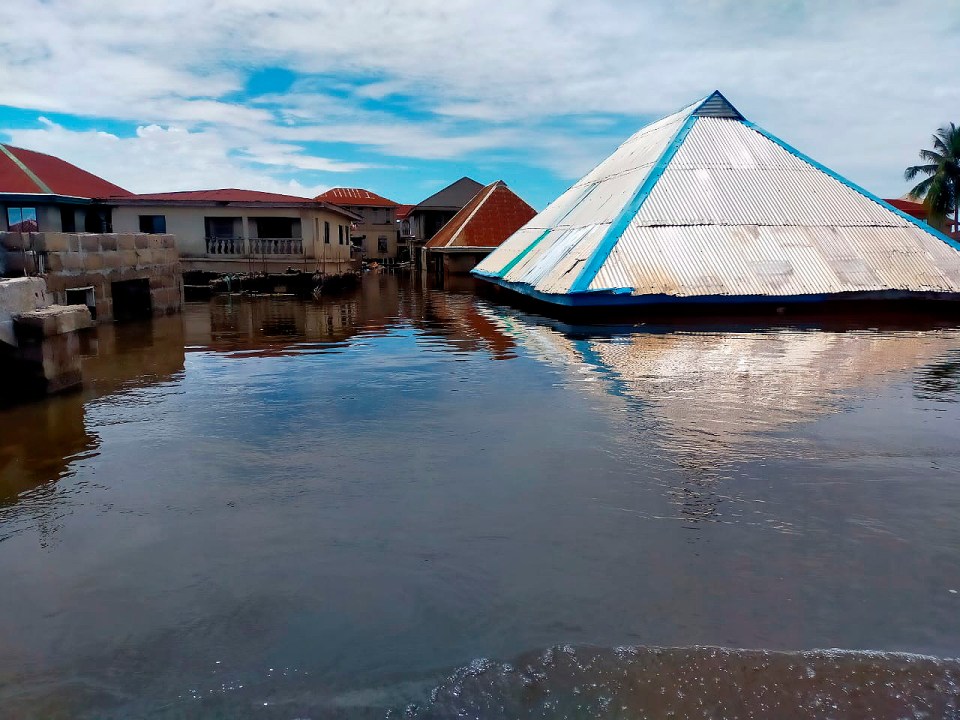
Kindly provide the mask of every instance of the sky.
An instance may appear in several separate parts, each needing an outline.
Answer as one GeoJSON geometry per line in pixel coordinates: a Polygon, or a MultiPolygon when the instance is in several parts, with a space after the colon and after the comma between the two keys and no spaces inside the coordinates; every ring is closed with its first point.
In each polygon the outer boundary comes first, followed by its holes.
{"type": "Polygon", "coordinates": [[[260,0],[4,0],[0,5],[0,141],[56,155],[135,192],[241,187],[312,197],[331,186],[364,187],[401,203],[416,203],[465,174],[485,184],[500,179],[540,210],[642,126],[718,89],[747,117],[809,155],[881,196],[898,197],[909,189],[901,174],[938,126],[960,120],[960,0],[510,0],[286,0],[277,3],[260,0]]]}

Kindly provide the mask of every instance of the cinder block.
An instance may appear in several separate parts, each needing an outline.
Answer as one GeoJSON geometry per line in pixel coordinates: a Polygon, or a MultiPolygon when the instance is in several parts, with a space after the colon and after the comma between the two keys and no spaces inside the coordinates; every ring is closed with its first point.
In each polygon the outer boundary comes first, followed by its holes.
{"type": "Polygon", "coordinates": [[[63,270],[63,254],[56,252],[51,252],[47,254],[46,262],[48,273],[56,273],[63,270]]]}
{"type": "Polygon", "coordinates": [[[136,249],[146,249],[150,247],[150,235],[143,234],[139,234],[135,236],[135,245],[136,249]]]}
{"type": "Polygon", "coordinates": [[[98,252],[100,249],[100,236],[95,234],[86,234],[80,236],[80,247],[85,252],[98,252]]]}
{"type": "Polygon", "coordinates": [[[119,250],[134,250],[136,247],[136,243],[135,236],[131,234],[119,234],[117,237],[117,245],[119,250]]]}
{"type": "Polygon", "coordinates": [[[68,240],[68,250],[74,252],[79,252],[81,249],[81,236],[78,234],[70,234],[67,236],[68,240]]]}
{"type": "Polygon", "coordinates": [[[83,257],[83,266],[85,270],[102,270],[104,267],[104,258],[102,253],[98,252],[91,252],[85,254],[83,257]]]}
{"type": "Polygon", "coordinates": [[[74,271],[81,270],[84,266],[84,255],[78,252],[68,252],[62,254],[62,263],[64,271],[74,271]]]}
{"type": "Polygon", "coordinates": [[[122,259],[119,251],[111,251],[102,253],[104,268],[115,270],[121,268],[122,264],[122,259]]]}
{"type": "Polygon", "coordinates": [[[105,234],[100,237],[100,246],[102,251],[116,251],[118,248],[118,240],[116,234],[105,234]]]}
{"type": "Polygon", "coordinates": [[[120,267],[124,268],[137,266],[137,251],[132,249],[123,249],[118,252],[120,260],[120,267]]]}

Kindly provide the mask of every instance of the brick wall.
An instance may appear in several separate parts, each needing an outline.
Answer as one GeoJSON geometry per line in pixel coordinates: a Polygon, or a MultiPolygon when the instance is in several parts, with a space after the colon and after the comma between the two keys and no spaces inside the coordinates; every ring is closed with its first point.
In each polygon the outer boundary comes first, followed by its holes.
{"type": "Polygon", "coordinates": [[[171,314],[180,311],[182,304],[181,270],[173,236],[152,234],[19,233],[2,232],[0,236],[0,243],[7,251],[7,274],[37,274],[42,268],[48,291],[55,302],[66,305],[66,290],[93,287],[98,322],[111,321],[114,316],[112,282],[145,279],[149,281],[152,312],[156,315],[171,314]]]}

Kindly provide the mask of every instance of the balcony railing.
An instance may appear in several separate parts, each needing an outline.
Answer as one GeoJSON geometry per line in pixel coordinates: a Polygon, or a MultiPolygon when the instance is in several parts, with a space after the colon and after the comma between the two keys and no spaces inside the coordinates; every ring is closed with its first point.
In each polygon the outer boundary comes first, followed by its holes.
{"type": "Polygon", "coordinates": [[[295,238],[250,238],[251,254],[256,255],[303,255],[303,241],[301,237],[295,238]]]}
{"type": "Polygon", "coordinates": [[[206,249],[208,255],[242,255],[244,252],[244,239],[241,237],[206,237],[206,249]]]}

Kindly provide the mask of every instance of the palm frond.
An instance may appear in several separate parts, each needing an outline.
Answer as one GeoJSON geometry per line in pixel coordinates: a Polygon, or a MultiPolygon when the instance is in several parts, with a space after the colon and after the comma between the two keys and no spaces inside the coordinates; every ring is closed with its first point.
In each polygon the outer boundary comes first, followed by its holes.
{"type": "MultiPolygon", "coordinates": [[[[933,182],[933,177],[928,177],[924,179],[910,190],[910,195],[921,199],[925,198],[931,185],[933,182]]],[[[906,179],[912,179],[911,177],[906,179]]]]}
{"type": "Polygon", "coordinates": [[[945,162],[945,155],[929,150],[924,149],[919,151],[918,156],[923,160],[938,164],[945,162]]]}
{"type": "Polygon", "coordinates": [[[939,169],[939,165],[918,165],[906,168],[904,175],[905,179],[910,180],[914,179],[918,174],[933,175],[939,169]]]}

